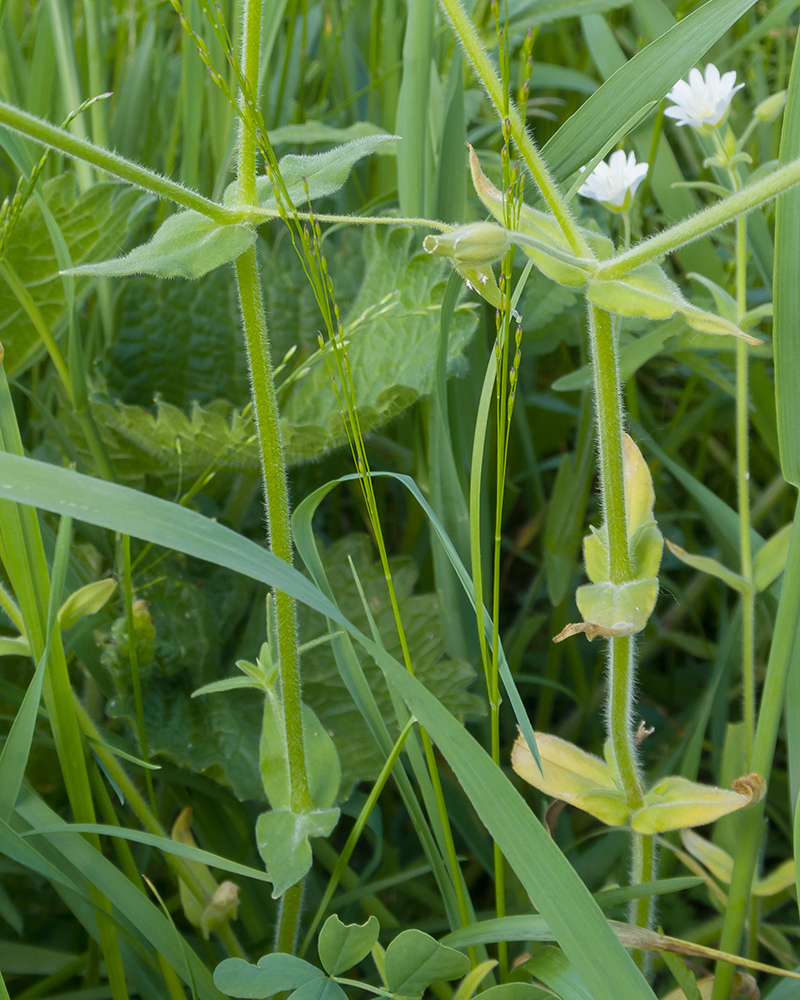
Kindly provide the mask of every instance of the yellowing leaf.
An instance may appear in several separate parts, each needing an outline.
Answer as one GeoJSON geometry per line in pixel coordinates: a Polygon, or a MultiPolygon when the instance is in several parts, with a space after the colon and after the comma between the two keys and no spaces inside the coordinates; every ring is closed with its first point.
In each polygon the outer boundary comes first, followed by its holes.
{"type": "Polygon", "coordinates": [[[540,770],[524,737],[520,733],[513,747],[511,760],[514,771],[530,784],[545,794],[566,801],[610,825],[622,825],[627,821],[629,814],[622,791],[617,788],[610,766],[603,760],[582,750],[575,745],[550,734],[536,733],[537,747],[542,766],[540,770]]]}
{"type": "Polygon", "coordinates": [[[64,630],[68,629],[83,617],[97,612],[105,605],[112,595],[117,585],[115,581],[109,578],[92,582],[73,592],[64,602],[58,612],[57,616],[60,628],[64,630]]]}
{"type": "Polygon", "coordinates": [[[652,477],[640,450],[630,435],[626,433],[624,437],[624,451],[623,455],[624,467],[625,495],[628,537],[630,538],[640,527],[652,521],[655,499],[652,477]]]}
{"type": "Polygon", "coordinates": [[[658,593],[658,580],[655,577],[621,584],[606,582],[579,587],[576,593],[576,601],[585,623],[594,625],[609,630],[616,635],[635,634],[644,628],[656,604],[658,593]]]}
{"type": "Polygon", "coordinates": [[[793,859],[788,859],[763,877],[754,881],[753,890],[754,895],[764,897],[776,895],[795,884],[795,864],[793,859]]]}
{"type": "MultiPolygon", "coordinates": [[[[184,863],[191,869],[206,898],[201,903],[183,880],[179,880],[179,890],[182,908],[189,923],[196,927],[201,926],[205,910],[217,890],[217,883],[206,865],[198,861],[188,860],[184,863]]],[[[171,837],[173,841],[193,847],[197,846],[191,831],[193,809],[187,805],[181,812],[172,827],[171,837]]]]}
{"type": "Polygon", "coordinates": [[[704,865],[706,869],[720,881],[726,884],[730,884],[733,868],[733,859],[726,851],[690,829],[683,829],[681,833],[681,839],[688,852],[704,865]]]}
{"type": "Polygon", "coordinates": [[[671,776],[656,784],[645,797],[644,806],[632,814],[631,825],[637,833],[651,834],[704,825],[759,800],[766,791],[766,783],[759,774],[752,774],[734,781],[732,791],[693,782],[678,776],[671,776]]]}

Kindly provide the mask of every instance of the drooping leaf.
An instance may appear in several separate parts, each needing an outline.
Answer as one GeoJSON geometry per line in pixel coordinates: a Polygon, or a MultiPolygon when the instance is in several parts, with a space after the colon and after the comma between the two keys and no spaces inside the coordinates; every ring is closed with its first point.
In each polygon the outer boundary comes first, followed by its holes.
{"type": "Polygon", "coordinates": [[[296,813],[289,809],[280,809],[261,814],[256,822],[256,838],[258,849],[273,883],[273,898],[279,898],[289,888],[304,878],[310,869],[313,858],[309,839],[317,837],[328,837],[335,827],[339,817],[339,810],[334,808],[304,813],[296,813]]]}
{"type": "Polygon", "coordinates": [[[634,830],[640,833],[650,834],[691,827],[705,825],[759,800],[766,792],[766,782],[759,774],[751,774],[735,781],[733,791],[696,783],[678,776],[670,776],[657,783],[645,796],[644,805],[632,814],[631,823],[634,830]]]}
{"type": "MultiPolygon", "coordinates": [[[[127,186],[108,182],[98,183],[78,196],[73,175],[63,174],[43,184],[42,195],[53,218],[60,229],[73,262],[77,264],[101,258],[120,247],[135,224],[138,206],[143,204],[141,193],[127,186]]],[[[4,261],[24,288],[48,329],[57,335],[66,325],[64,287],[47,225],[37,202],[32,199],[26,204],[5,248],[4,261]]],[[[18,375],[44,354],[44,348],[31,317],[6,280],[0,277],[0,339],[5,349],[4,364],[9,374],[18,375]]],[[[89,282],[81,279],[76,285],[77,301],[88,291],[89,282]]]]}
{"type": "Polygon", "coordinates": [[[429,935],[417,929],[408,929],[396,936],[386,949],[385,962],[385,972],[388,989],[393,993],[406,997],[418,997],[432,984],[440,980],[453,980],[466,974],[470,967],[469,959],[461,953],[439,943],[429,935]]]}
{"type": "Polygon", "coordinates": [[[336,914],[332,914],[324,924],[319,936],[318,949],[321,963],[330,976],[340,975],[355,966],[369,954],[377,940],[381,928],[375,915],[371,915],[365,924],[344,924],[336,914]]]}

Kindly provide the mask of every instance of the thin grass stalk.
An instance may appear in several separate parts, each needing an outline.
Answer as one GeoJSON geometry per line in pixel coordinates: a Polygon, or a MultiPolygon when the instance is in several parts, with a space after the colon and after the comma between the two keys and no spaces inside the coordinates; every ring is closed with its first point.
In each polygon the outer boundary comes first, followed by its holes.
{"type": "MultiPolygon", "coordinates": [[[[767,777],[771,773],[777,737],[784,704],[785,687],[800,617],[800,499],[796,508],[757,722],[752,761],[753,770],[767,777]]],[[[742,813],[742,822],[719,947],[721,951],[736,953],[739,949],[755,872],[762,841],[766,799],[742,813]]],[[[730,963],[717,962],[712,1000],[726,1000],[730,996],[735,968],[730,963]]]]}

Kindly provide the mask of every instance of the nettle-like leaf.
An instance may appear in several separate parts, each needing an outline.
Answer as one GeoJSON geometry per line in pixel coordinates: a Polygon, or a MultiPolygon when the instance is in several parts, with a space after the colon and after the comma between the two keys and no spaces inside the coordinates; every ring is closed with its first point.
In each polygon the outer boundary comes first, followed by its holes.
{"type": "Polygon", "coordinates": [[[689,326],[701,332],[717,335],[730,335],[738,337],[750,344],[761,344],[760,340],[744,332],[731,320],[703,310],[687,301],[678,287],[657,264],[651,262],[634,269],[622,278],[606,280],[592,279],[588,285],[587,294],[590,301],[604,309],[622,316],[642,316],[656,320],[667,319],[677,313],[681,314],[689,326]]]}
{"type": "MultiPolygon", "coordinates": [[[[380,232],[365,230],[362,250],[367,269],[362,288],[343,324],[362,431],[367,432],[385,422],[432,390],[439,333],[439,310],[444,287],[444,265],[438,266],[424,253],[414,253],[416,238],[410,229],[400,228],[380,232]]],[[[287,400],[282,404],[282,428],[286,450],[295,461],[315,458],[346,442],[346,433],[332,384],[328,361],[319,352],[304,365],[310,370],[293,384],[287,400]]],[[[461,353],[475,331],[475,318],[471,307],[464,305],[457,307],[451,324],[448,357],[451,374],[459,369],[461,353]]]]}
{"type": "MultiPolygon", "coordinates": [[[[191,694],[204,685],[237,672],[220,653],[238,642],[244,624],[257,645],[266,630],[263,592],[237,575],[191,563],[191,569],[161,562],[153,579],[136,580],[143,607],[136,626],[145,720],[151,754],[165,756],[182,767],[207,775],[232,789],[238,798],[264,801],[259,748],[265,700],[250,689],[234,690],[193,698],[191,694]]],[[[446,659],[439,598],[433,594],[414,594],[417,570],[412,560],[397,556],[390,561],[416,674],[459,720],[482,714],[484,702],[470,692],[475,673],[469,663],[446,659]]],[[[302,656],[303,698],[337,748],[342,770],[340,798],[345,798],[358,780],[375,780],[384,761],[367,726],[341,680],[329,642],[321,644],[302,656]]],[[[383,572],[366,535],[350,535],[323,552],[323,562],[343,613],[364,631],[370,630],[348,560],[352,558],[378,625],[392,655],[401,655],[383,572]]],[[[126,617],[121,614],[103,640],[103,660],[119,693],[107,705],[110,716],[124,718],[135,732],[136,710],[131,686],[126,617]]],[[[391,698],[380,669],[369,660],[363,665],[383,718],[394,718],[391,698]]],[[[301,605],[298,609],[301,642],[308,642],[328,633],[325,619],[301,605]]],[[[319,768],[320,782],[325,783],[325,768],[319,768]]],[[[317,799],[326,806],[322,790],[317,799]]]]}
{"type": "Polygon", "coordinates": [[[543,766],[539,769],[523,736],[519,734],[512,752],[512,767],[523,779],[543,793],[568,803],[612,826],[630,825],[636,832],[650,834],[704,825],[760,800],[766,792],[766,783],[759,774],[751,774],[735,780],[731,791],[693,782],[678,776],[671,776],[661,780],[646,793],[642,807],[633,810],[629,807],[614,767],[610,763],[583,751],[569,742],[548,734],[536,733],[537,748],[543,766]]]}
{"type": "Polygon", "coordinates": [[[625,434],[623,455],[627,530],[632,579],[622,583],[612,582],[610,571],[610,557],[607,525],[591,530],[584,540],[584,562],[591,584],[578,587],[576,600],[584,622],[567,625],[553,641],[559,641],[582,632],[591,640],[599,636],[608,637],[631,635],[643,630],[656,604],[658,593],[657,575],[663,550],[663,538],[653,517],[655,496],[650,472],[638,447],[630,436],[625,434]]]}
{"type": "MultiPolygon", "coordinates": [[[[29,311],[34,307],[48,329],[57,335],[66,327],[64,287],[48,227],[37,199],[31,199],[25,206],[5,248],[4,261],[14,282],[15,277],[29,298],[27,302],[21,300],[12,286],[0,275],[0,340],[4,347],[4,366],[11,375],[19,375],[46,352],[29,311]]],[[[73,175],[65,174],[45,183],[41,189],[42,198],[62,234],[72,261],[79,263],[102,257],[118,249],[135,226],[141,209],[149,202],[141,193],[125,185],[107,182],[98,183],[79,195],[73,175]]],[[[79,280],[75,285],[78,303],[89,289],[89,281],[79,280]]]]}

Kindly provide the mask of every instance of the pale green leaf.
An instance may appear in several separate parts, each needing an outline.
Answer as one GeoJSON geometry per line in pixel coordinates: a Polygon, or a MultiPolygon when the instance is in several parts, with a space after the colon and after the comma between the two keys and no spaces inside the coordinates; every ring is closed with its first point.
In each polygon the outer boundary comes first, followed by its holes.
{"type": "Polygon", "coordinates": [[[286,808],[261,814],[256,821],[256,839],[259,852],[266,866],[268,874],[273,884],[273,898],[279,898],[292,886],[305,877],[311,867],[313,858],[309,839],[319,837],[328,837],[336,826],[339,816],[339,809],[330,809],[298,814],[286,808]]]}
{"type": "Polygon", "coordinates": [[[756,589],[760,592],[765,590],[783,573],[787,559],[792,526],[790,522],[774,534],[756,553],[753,560],[753,576],[756,589]]]}
{"type": "Polygon", "coordinates": [[[380,927],[377,918],[373,915],[363,924],[344,924],[335,913],[327,919],[320,932],[318,943],[318,951],[323,968],[332,976],[340,975],[356,965],[369,955],[378,938],[380,927]]]}

